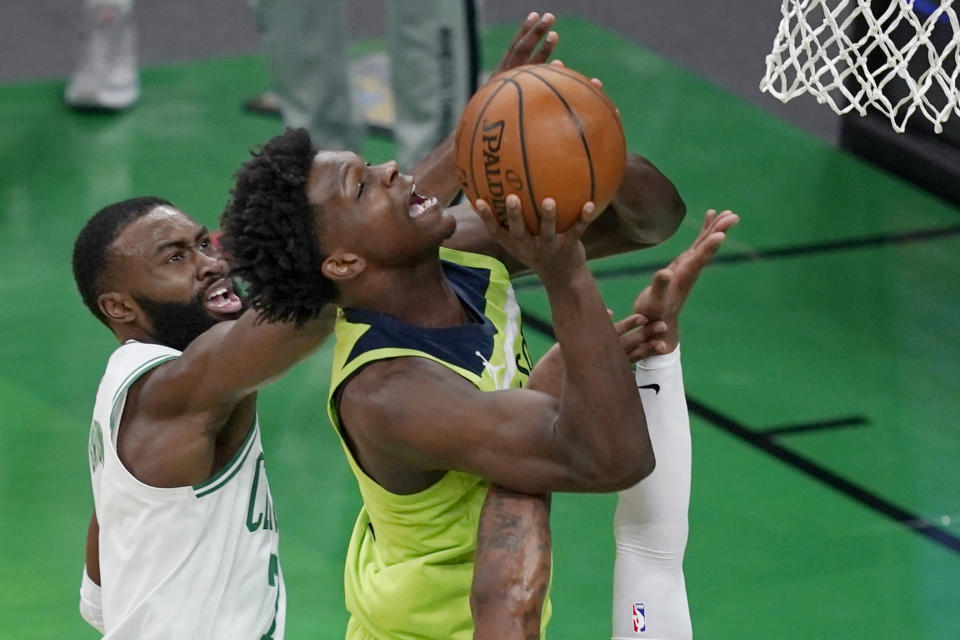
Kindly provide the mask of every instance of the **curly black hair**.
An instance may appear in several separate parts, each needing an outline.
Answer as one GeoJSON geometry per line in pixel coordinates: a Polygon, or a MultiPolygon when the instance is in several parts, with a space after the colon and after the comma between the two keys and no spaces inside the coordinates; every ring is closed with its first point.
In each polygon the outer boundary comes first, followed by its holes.
{"type": "Polygon", "coordinates": [[[323,259],[312,209],[307,199],[306,184],[316,151],[306,131],[301,129],[289,129],[265,143],[236,174],[236,183],[220,222],[223,232],[221,243],[230,261],[232,273],[246,284],[248,300],[263,320],[302,323],[317,316],[323,307],[335,299],[337,294],[335,284],[320,273],[323,259]]]}
{"type": "Polygon", "coordinates": [[[72,259],[72,265],[75,281],[84,303],[99,320],[109,327],[107,319],[99,308],[98,297],[103,292],[104,280],[110,257],[110,246],[128,224],[148,213],[158,206],[174,207],[169,201],[151,196],[145,196],[126,200],[109,205],[96,212],[86,223],[75,241],[72,259]]]}

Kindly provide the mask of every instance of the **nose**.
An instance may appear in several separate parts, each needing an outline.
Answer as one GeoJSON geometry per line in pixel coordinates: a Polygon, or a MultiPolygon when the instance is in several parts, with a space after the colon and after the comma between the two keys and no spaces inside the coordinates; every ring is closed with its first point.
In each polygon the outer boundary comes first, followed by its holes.
{"type": "Polygon", "coordinates": [[[197,276],[198,280],[205,280],[212,276],[222,276],[226,271],[226,264],[218,252],[208,254],[199,250],[195,254],[197,257],[197,276]]]}
{"type": "Polygon", "coordinates": [[[390,161],[381,165],[381,178],[385,186],[388,187],[392,186],[397,180],[399,176],[398,164],[394,161],[390,161]]]}

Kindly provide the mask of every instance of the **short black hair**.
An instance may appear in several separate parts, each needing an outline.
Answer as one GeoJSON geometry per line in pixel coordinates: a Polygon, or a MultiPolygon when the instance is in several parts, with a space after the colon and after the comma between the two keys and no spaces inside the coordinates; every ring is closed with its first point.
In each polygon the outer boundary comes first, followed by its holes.
{"type": "Polygon", "coordinates": [[[97,299],[102,292],[103,278],[109,262],[109,247],[127,225],[159,206],[174,207],[169,201],[151,196],[145,196],[126,200],[109,205],[96,212],[86,223],[75,241],[72,259],[73,274],[79,291],[84,303],[99,320],[109,327],[107,319],[99,308],[97,299]]]}
{"type": "Polygon", "coordinates": [[[311,206],[307,200],[306,185],[316,151],[305,129],[290,129],[268,141],[238,170],[231,197],[221,218],[221,243],[231,266],[232,274],[245,282],[248,301],[264,320],[302,323],[318,315],[324,306],[337,298],[335,283],[322,276],[321,267],[324,259],[311,206]]]}

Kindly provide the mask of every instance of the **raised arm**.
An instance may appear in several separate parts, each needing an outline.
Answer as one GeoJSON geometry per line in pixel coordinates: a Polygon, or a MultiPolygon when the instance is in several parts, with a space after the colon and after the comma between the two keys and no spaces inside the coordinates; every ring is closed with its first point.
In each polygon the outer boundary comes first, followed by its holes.
{"type": "MultiPolygon", "coordinates": [[[[614,323],[614,329],[620,337],[622,348],[631,363],[656,355],[663,355],[672,351],[678,344],[678,319],[680,310],[701,272],[709,263],[725,239],[728,231],[739,222],[739,217],[729,210],[717,214],[715,210],[707,210],[700,232],[691,246],[673,260],[666,269],[658,271],[649,285],[641,291],[634,305],[634,313],[614,323]]],[[[560,397],[564,364],[559,344],[554,344],[535,365],[526,386],[560,397]]]]}
{"type": "Polygon", "coordinates": [[[411,357],[372,363],[348,383],[340,398],[340,416],[363,468],[387,489],[396,490],[394,468],[425,475],[450,469],[468,471],[518,491],[540,493],[551,490],[578,491],[610,491],[632,486],[653,469],[654,461],[643,412],[628,363],[586,263],[580,237],[592,210],[585,208],[585,217],[565,234],[552,234],[554,206],[545,207],[542,234],[532,237],[524,230],[517,197],[511,196],[506,204],[511,231],[500,230],[491,211],[483,213],[493,233],[541,276],[550,301],[555,330],[566,360],[561,398],[530,390],[478,391],[473,385],[436,363],[411,357]]]}
{"type": "MultiPolygon", "coordinates": [[[[652,246],[664,241],[674,233],[685,216],[686,208],[673,183],[648,160],[640,155],[629,153],[627,159],[625,174],[612,203],[597,218],[586,231],[582,239],[588,259],[602,258],[652,246]]],[[[494,256],[503,261],[513,276],[529,272],[528,267],[511,256],[491,237],[475,209],[465,204],[447,209],[457,220],[457,232],[443,244],[451,248],[494,256]]]]}
{"type": "MultiPolygon", "coordinates": [[[[625,174],[612,203],[587,230],[582,239],[588,259],[604,257],[659,244],[672,235],[685,215],[685,205],[673,183],[643,156],[631,153],[627,157],[625,174]]],[[[532,12],[525,19],[493,75],[520,65],[544,63],[549,59],[559,41],[557,33],[550,30],[555,22],[554,14],[532,12]]],[[[461,188],[455,170],[454,137],[452,133],[423,161],[411,171],[420,194],[436,196],[442,203],[449,203],[461,188]]],[[[458,222],[456,234],[444,243],[447,247],[495,256],[505,262],[512,273],[528,272],[527,266],[513,259],[489,234],[470,203],[448,209],[458,222]]]]}
{"type": "MultiPolygon", "coordinates": [[[[524,64],[537,64],[547,61],[558,43],[558,34],[550,30],[555,21],[554,14],[531,12],[524,20],[493,75],[524,64]]],[[[460,184],[454,169],[454,135],[452,132],[440,145],[412,170],[418,193],[437,197],[443,204],[448,204],[460,190],[460,184]]]]}

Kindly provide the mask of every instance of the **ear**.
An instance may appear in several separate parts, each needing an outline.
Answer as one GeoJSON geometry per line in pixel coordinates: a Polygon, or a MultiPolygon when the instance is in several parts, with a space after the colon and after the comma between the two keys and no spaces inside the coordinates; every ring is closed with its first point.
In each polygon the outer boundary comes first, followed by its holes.
{"type": "Polygon", "coordinates": [[[106,317],[110,321],[122,324],[127,324],[135,322],[137,317],[137,312],[133,302],[127,295],[116,292],[108,292],[100,295],[97,300],[100,310],[106,317]]]}
{"type": "Polygon", "coordinates": [[[321,271],[326,278],[335,282],[353,279],[362,273],[365,268],[365,260],[359,255],[355,253],[338,251],[325,258],[322,264],[321,271]]]}

